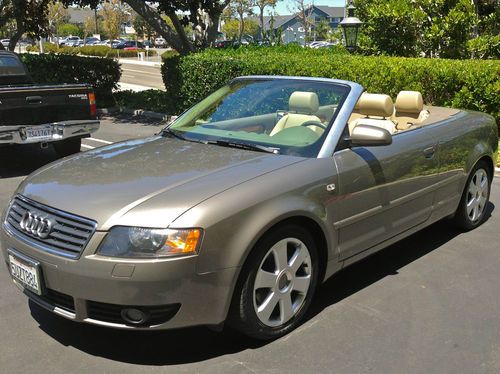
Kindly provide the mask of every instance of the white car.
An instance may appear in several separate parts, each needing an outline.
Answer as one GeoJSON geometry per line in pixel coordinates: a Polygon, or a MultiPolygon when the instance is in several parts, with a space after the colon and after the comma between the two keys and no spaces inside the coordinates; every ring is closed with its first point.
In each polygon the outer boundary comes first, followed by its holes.
{"type": "Polygon", "coordinates": [[[8,48],[10,41],[10,39],[2,39],[1,41],[0,39],[0,43],[6,48],[8,48]]]}
{"type": "Polygon", "coordinates": [[[167,44],[165,39],[161,37],[159,37],[155,39],[154,43],[155,47],[166,47],[167,44]]]}

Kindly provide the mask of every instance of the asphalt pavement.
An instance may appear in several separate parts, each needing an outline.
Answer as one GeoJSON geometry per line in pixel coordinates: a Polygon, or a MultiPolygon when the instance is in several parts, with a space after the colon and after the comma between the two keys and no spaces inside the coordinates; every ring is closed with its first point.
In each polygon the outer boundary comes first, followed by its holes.
{"type": "MultiPolygon", "coordinates": [[[[466,233],[459,232],[446,221],[440,222],[337,274],[319,288],[306,322],[291,334],[271,343],[256,342],[229,331],[218,333],[203,327],[157,332],[120,331],[71,322],[53,315],[30,302],[12,283],[6,268],[0,265],[0,370],[5,373],[121,373],[252,373],[500,373],[500,301],[498,289],[500,282],[500,178],[496,178],[493,183],[487,221],[477,229],[466,233]]],[[[0,207],[4,207],[15,189],[28,173],[57,158],[51,149],[41,150],[25,146],[11,149],[0,149],[0,207]]],[[[164,124],[150,120],[145,122],[123,116],[104,120],[100,131],[84,141],[85,147],[96,147],[128,138],[151,135],[159,131],[164,124]]]]}
{"type": "Polygon", "coordinates": [[[159,89],[164,90],[165,88],[162,77],[160,66],[153,66],[146,63],[141,63],[136,60],[120,60],[122,71],[122,75],[119,83],[120,89],[125,90],[141,91],[149,89],[159,89]]]}

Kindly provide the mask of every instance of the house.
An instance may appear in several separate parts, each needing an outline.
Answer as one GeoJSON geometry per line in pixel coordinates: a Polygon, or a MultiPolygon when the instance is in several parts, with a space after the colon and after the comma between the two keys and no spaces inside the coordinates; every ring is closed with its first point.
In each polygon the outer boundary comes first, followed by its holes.
{"type": "MultiPolygon", "coordinates": [[[[306,32],[298,14],[292,14],[294,15],[274,16],[264,16],[264,27],[266,31],[272,28],[276,33],[281,27],[283,43],[298,43],[303,45],[306,43],[305,38],[306,32]]],[[[314,26],[326,20],[329,24],[333,31],[338,27],[340,23],[345,17],[345,7],[320,6],[312,5],[306,10],[306,15],[311,25],[311,37],[314,38],[314,26]]]]}

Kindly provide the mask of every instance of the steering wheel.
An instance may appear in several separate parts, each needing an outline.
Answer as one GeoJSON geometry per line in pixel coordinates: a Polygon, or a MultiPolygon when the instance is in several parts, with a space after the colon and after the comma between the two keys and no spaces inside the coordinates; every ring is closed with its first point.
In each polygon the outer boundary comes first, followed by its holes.
{"type": "Polygon", "coordinates": [[[324,130],[328,129],[326,128],[328,127],[320,122],[311,120],[309,121],[307,121],[301,124],[300,126],[308,127],[309,126],[316,126],[322,128],[324,130]]]}

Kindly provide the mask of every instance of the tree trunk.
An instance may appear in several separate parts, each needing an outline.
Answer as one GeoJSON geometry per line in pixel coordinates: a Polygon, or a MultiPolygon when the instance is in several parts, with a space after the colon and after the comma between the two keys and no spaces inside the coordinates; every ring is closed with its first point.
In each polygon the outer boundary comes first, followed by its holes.
{"type": "Polygon", "coordinates": [[[238,41],[241,45],[242,36],[244,31],[244,22],[243,15],[241,12],[239,15],[240,20],[239,21],[239,28],[238,37],[238,41]]]}
{"type": "Polygon", "coordinates": [[[177,35],[184,46],[189,49],[189,53],[194,51],[194,47],[192,43],[188,38],[184,29],[184,28],[175,12],[171,12],[173,13],[168,13],[167,15],[171,20],[177,33],[177,35]]]}
{"type": "Polygon", "coordinates": [[[264,29],[264,7],[260,8],[259,9],[260,13],[259,14],[260,28],[261,40],[264,40],[264,34],[265,36],[264,29]]]}
{"type": "Polygon", "coordinates": [[[21,22],[17,22],[17,28],[16,32],[10,39],[9,45],[8,47],[9,51],[14,51],[16,46],[18,42],[22,36],[24,32],[24,27],[23,27],[21,22]]]}
{"type": "Polygon", "coordinates": [[[159,34],[175,49],[182,55],[188,54],[194,50],[192,43],[184,41],[181,38],[161,17],[159,13],[150,6],[145,1],[137,0],[123,0],[135,11],[159,34]]]}

